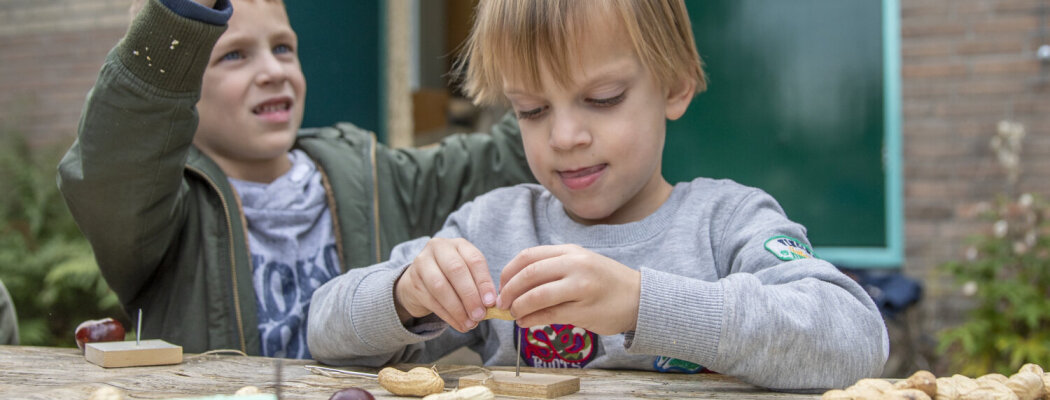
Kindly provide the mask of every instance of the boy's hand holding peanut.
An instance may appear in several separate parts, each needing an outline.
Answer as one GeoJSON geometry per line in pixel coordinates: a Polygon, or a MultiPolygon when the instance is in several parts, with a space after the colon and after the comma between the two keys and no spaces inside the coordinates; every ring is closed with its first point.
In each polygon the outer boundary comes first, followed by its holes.
{"type": "Polygon", "coordinates": [[[602,335],[612,335],[636,329],[640,291],[640,273],[614,260],[576,245],[551,245],[534,247],[522,251],[506,265],[501,274],[501,286],[498,307],[509,309],[516,319],[519,326],[529,326],[553,324],[572,324],[602,335]]]}
{"type": "Polygon", "coordinates": [[[454,329],[463,333],[474,328],[485,316],[487,307],[495,305],[496,291],[484,257],[476,247],[464,239],[433,238],[429,240],[424,248],[395,284],[395,303],[402,321],[406,321],[411,317],[423,317],[432,313],[448,323],[454,329]]]}
{"type": "Polygon", "coordinates": [[[434,313],[457,331],[464,332],[474,328],[480,321],[491,318],[516,319],[519,326],[530,326],[556,323],[573,324],[599,334],[616,334],[635,329],[640,289],[640,273],[616,261],[576,245],[539,246],[521,251],[503,270],[501,277],[503,284],[497,309],[491,309],[497,302],[496,291],[484,257],[472,244],[463,239],[432,238],[395,284],[395,301],[401,321],[434,313]],[[501,316],[494,316],[492,311],[503,311],[501,316]]]}

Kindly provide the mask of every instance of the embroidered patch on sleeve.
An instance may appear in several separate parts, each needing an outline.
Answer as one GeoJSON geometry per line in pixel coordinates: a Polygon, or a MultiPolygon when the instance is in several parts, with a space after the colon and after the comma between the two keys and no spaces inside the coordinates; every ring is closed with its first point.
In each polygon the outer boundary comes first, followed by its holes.
{"type": "Polygon", "coordinates": [[[788,261],[811,258],[815,257],[810,247],[800,240],[792,237],[781,235],[769,238],[765,243],[765,248],[778,258],[784,261],[788,261]]]}
{"type": "Polygon", "coordinates": [[[660,356],[655,359],[653,366],[655,371],[662,372],[698,373],[707,371],[706,369],[700,365],[687,361],[664,356],[660,356]]]}

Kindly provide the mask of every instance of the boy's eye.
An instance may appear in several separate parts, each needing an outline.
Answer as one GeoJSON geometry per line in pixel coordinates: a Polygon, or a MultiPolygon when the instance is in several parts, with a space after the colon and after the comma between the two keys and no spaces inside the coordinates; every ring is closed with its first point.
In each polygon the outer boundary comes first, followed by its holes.
{"type": "Polygon", "coordinates": [[[225,54],[221,59],[223,61],[229,61],[242,59],[244,57],[242,53],[239,51],[232,51],[230,52],[225,54]]]}
{"type": "Polygon", "coordinates": [[[294,51],[293,50],[291,46],[283,44],[274,47],[272,51],[276,54],[290,53],[294,51]]]}
{"type": "Polygon", "coordinates": [[[539,107],[534,109],[521,111],[517,111],[517,118],[520,120],[528,120],[537,118],[542,115],[543,112],[547,110],[548,106],[539,107]]]}
{"type": "Polygon", "coordinates": [[[620,94],[612,97],[596,99],[587,99],[587,103],[588,102],[597,107],[611,107],[616,105],[622,102],[625,98],[626,92],[621,92],[620,94]]]}

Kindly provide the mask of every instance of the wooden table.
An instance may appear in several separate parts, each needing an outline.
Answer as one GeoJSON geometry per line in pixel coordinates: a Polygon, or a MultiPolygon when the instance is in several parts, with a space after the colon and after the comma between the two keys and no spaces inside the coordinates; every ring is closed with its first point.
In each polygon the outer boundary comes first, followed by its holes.
{"type": "MultiPolygon", "coordinates": [[[[120,368],[106,369],[87,362],[77,349],[21,346],[0,346],[0,397],[7,399],[86,399],[98,388],[110,386],[120,389],[128,399],[164,399],[221,395],[230,395],[244,386],[255,386],[265,393],[275,393],[275,359],[234,355],[204,355],[186,354],[182,364],[165,366],[120,368]]],[[[581,376],[581,388],[579,392],[561,399],[609,399],[632,398],[665,399],[699,398],[712,399],[820,399],[818,394],[807,395],[770,392],[715,373],[694,375],[588,369],[579,370],[561,369],[556,372],[581,376]]],[[[303,367],[317,363],[309,360],[282,360],[281,399],[311,399],[326,400],[338,389],[355,386],[368,390],[378,399],[397,399],[369,378],[333,378],[312,373],[303,367]]],[[[463,376],[473,372],[458,366],[439,366],[438,370],[445,376],[463,376]]],[[[531,368],[522,368],[523,372],[539,372],[531,368]]],[[[501,370],[513,370],[513,367],[496,367],[501,370]]],[[[368,369],[353,369],[362,372],[376,372],[368,369]]]]}

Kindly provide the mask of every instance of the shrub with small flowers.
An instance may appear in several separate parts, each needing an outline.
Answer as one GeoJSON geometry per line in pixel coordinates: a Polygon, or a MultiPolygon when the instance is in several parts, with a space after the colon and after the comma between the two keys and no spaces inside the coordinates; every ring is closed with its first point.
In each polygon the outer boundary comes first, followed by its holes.
{"type": "MultiPolygon", "coordinates": [[[[986,232],[971,237],[964,260],[945,263],[942,268],[960,284],[963,294],[974,298],[976,304],[965,323],[941,332],[938,351],[947,355],[953,370],[964,375],[977,376],[992,372],[1010,375],[1027,362],[1050,366],[1050,204],[1038,196],[1026,193],[1015,197],[1001,195],[994,204],[979,205],[981,217],[991,224],[986,232]]],[[[1019,169],[1019,163],[1002,163],[1010,173],[1011,167],[1019,169]]],[[[1008,174],[1010,184],[1016,182],[1016,174],[1008,174]]],[[[1000,136],[1005,131],[1000,124],[1000,136]]]]}

